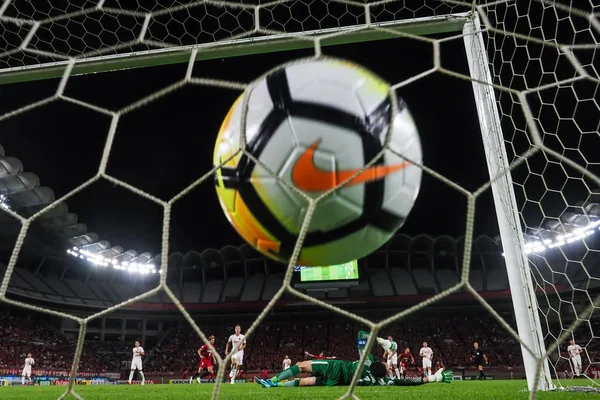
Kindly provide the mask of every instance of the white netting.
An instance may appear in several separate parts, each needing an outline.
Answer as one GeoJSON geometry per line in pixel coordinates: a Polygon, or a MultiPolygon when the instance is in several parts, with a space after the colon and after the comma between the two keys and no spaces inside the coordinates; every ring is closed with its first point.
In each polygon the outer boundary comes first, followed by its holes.
{"type": "MultiPolygon", "coordinates": [[[[283,39],[295,38],[314,48],[315,57],[322,57],[321,43],[362,31],[423,41],[433,47],[433,63],[430,69],[394,85],[394,91],[435,72],[478,83],[474,86],[489,91],[479,101],[492,99],[496,91],[509,160],[513,165],[517,211],[509,196],[502,200],[506,212],[518,211],[529,243],[538,242],[527,248],[540,304],[539,314],[552,366],[556,369],[565,359],[564,341],[574,331],[576,340],[585,347],[585,368],[600,359],[595,356],[598,331],[593,320],[599,279],[598,236],[589,232],[597,229],[599,200],[593,189],[600,186],[598,160],[600,113],[598,58],[600,27],[593,2],[577,4],[581,10],[544,1],[527,3],[514,1],[482,2],[391,1],[373,2],[291,0],[270,2],[250,1],[231,2],[199,1],[195,2],[99,1],[72,3],[4,1],[0,7],[0,81],[35,79],[37,65],[59,68],[62,78],[54,95],[1,114],[0,122],[52,103],[65,102],[106,116],[112,120],[97,175],[27,218],[3,206],[4,211],[21,222],[21,228],[0,289],[0,300],[14,305],[74,320],[81,326],[68,393],[78,396],[72,388],[88,322],[163,291],[206,343],[207,338],[167,285],[170,217],[173,205],[215,172],[214,168],[169,201],[164,201],[105,173],[118,125],[123,116],[189,85],[245,90],[247,84],[191,77],[195,62],[205,52],[216,51],[223,42],[243,54],[245,46],[254,45],[242,38],[268,38],[274,35],[290,34],[283,39]],[[159,286],[84,319],[7,298],[7,290],[25,238],[33,222],[99,180],[107,180],[159,205],[164,211],[159,286]],[[187,71],[176,83],[114,111],[63,94],[74,71],[85,73],[90,56],[99,65],[112,62],[113,68],[136,57],[129,55],[132,51],[141,52],[152,49],[175,49],[189,60],[187,71]],[[446,69],[439,49],[449,40],[462,40],[463,36],[471,39],[466,52],[479,63],[485,61],[482,36],[486,44],[493,85],[481,74],[475,78],[446,69]],[[423,35],[430,31],[401,31],[392,28],[396,23],[412,21],[423,25],[433,17],[466,22],[471,28],[450,38],[434,39],[423,35]]],[[[250,336],[285,292],[311,303],[352,319],[372,329],[369,349],[378,330],[464,287],[516,338],[520,339],[469,283],[475,204],[479,195],[490,188],[489,182],[472,193],[424,166],[424,171],[457,190],[467,199],[466,226],[461,281],[455,286],[380,322],[370,321],[299,292],[290,285],[294,262],[317,200],[311,201],[306,220],[282,286],[246,333],[250,336]]],[[[499,182],[506,178],[503,161],[499,155],[491,161],[502,174],[494,178],[499,182]]],[[[484,135],[493,135],[494,129],[483,127],[484,135]]],[[[220,384],[214,386],[213,398],[217,398],[220,384]]],[[[521,227],[514,226],[515,237],[520,236],[521,227]]],[[[219,383],[226,368],[219,368],[219,383]]],[[[220,365],[228,360],[217,355],[220,365]]],[[[355,380],[347,392],[353,394],[355,380]]]]}
{"type": "Polygon", "coordinates": [[[600,163],[596,150],[600,145],[600,103],[598,57],[600,38],[597,21],[591,13],[597,6],[581,4],[581,11],[566,5],[557,5],[542,2],[530,4],[498,4],[487,8],[487,17],[499,31],[489,32],[487,45],[494,82],[510,90],[499,92],[498,104],[510,162],[525,162],[512,171],[518,210],[526,241],[525,252],[528,256],[538,300],[543,333],[553,374],[559,378],[568,378],[577,372],[569,361],[567,346],[571,338],[582,347],[583,373],[592,378],[597,376],[594,365],[598,366],[598,323],[596,307],[600,273],[599,252],[600,200],[598,196],[600,163]],[[516,33],[507,37],[504,31],[516,33]]]}

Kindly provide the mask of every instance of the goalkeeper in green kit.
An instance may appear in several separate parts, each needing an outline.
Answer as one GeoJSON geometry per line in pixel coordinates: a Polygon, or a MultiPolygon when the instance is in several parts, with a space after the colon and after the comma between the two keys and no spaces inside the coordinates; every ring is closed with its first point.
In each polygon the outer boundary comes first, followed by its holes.
{"type": "MultiPolygon", "coordinates": [[[[281,372],[271,379],[260,379],[255,376],[255,381],[266,388],[279,387],[322,386],[346,386],[350,384],[360,361],[324,360],[310,360],[301,362],[281,372]],[[313,376],[305,378],[295,378],[300,373],[309,373],[313,376]]],[[[412,386],[437,382],[452,383],[453,375],[451,371],[438,370],[435,374],[426,377],[399,379],[391,379],[387,377],[390,367],[382,362],[377,362],[370,353],[357,382],[357,386],[412,386]]],[[[358,349],[361,357],[369,336],[368,332],[360,331],[358,335],[358,349]]],[[[377,343],[383,347],[387,344],[385,339],[377,338],[377,343]]]]}

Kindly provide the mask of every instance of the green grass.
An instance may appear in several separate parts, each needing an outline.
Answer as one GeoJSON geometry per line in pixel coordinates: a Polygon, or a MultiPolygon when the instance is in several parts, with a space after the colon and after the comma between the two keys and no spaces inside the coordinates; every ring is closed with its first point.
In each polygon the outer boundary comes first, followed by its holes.
{"type": "MultiPolygon", "coordinates": [[[[478,399],[511,400],[528,398],[528,393],[524,392],[525,381],[472,381],[466,382],[456,381],[451,384],[430,384],[414,387],[367,387],[357,388],[356,393],[362,400],[398,399],[405,400],[416,399],[441,400],[478,399]]],[[[210,399],[213,384],[177,385],[165,385],[129,386],[125,385],[113,386],[78,386],[75,390],[87,400],[101,399],[106,400],[138,400],[203,399],[210,399]]],[[[221,388],[219,399],[232,400],[275,400],[294,399],[323,400],[337,399],[345,393],[346,387],[275,388],[265,389],[256,384],[247,383],[234,385],[224,384],[221,388]]],[[[0,387],[0,399],[5,400],[30,399],[41,400],[56,399],[65,391],[65,387],[0,387]]],[[[538,394],[537,399],[590,399],[590,394],[580,393],[550,392],[538,394]]],[[[582,380],[569,383],[573,385],[587,385],[590,381],[582,380]]]]}

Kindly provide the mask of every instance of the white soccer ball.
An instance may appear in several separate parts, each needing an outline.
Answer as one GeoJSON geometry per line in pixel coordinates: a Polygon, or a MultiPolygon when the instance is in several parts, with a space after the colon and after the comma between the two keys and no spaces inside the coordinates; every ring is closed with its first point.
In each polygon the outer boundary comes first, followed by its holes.
{"type": "Polygon", "coordinates": [[[245,117],[246,151],[265,165],[281,179],[315,199],[353,176],[376,156],[385,145],[386,137],[390,135],[389,147],[376,163],[317,204],[298,260],[299,264],[308,266],[337,264],[364,257],[384,244],[404,222],[413,206],[419,190],[422,170],[391,152],[390,148],[414,162],[421,163],[422,155],[418,131],[405,103],[399,99],[397,111],[393,113],[390,86],[376,75],[353,63],[335,59],[320,59],[294,63],[278,69],[259,80],[236,101],[223,122],[216,142],[213,161],[216,166],[229,159],[216,173],[217,194],[228,219],[245,240],[269,257],[288,262],[307,212],[308,202],[292,189],[276,179],[246,154],[231,157],[242,145],[240,132],[244,96],[249,96],[247,113],[245,117]]]}

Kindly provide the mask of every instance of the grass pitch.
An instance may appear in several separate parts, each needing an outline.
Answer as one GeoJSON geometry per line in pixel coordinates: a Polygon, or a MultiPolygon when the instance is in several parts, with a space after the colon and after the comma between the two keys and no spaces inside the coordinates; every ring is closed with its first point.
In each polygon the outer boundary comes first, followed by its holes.
{"type": "MultiPolygon", "coordinates": [[[[518,381],[456,381],[451,384],[429,384],[413,387],[358,387],[356,393],[361,400],[400,399],[404,400],[417,399],[439,400],[460,399],[474,400],[479,399],[508,400],[527,399],[529,394],[524,391],[527,383],[523,380],[518,381]]],[[[160,385],[132,386],[76,386],[76,392],[87,400],[136,400],[211,399],[213,384],[177,385],[160,385]]],[[[232,400],[277,400],[292,399],[325,400],[337,399],[345,393],[346,387],[274,388],[265,389],[254,383],[232,385],[222,384],[219,399],[232,400]]],[[[56,399],[65,391],[65,387],[0,387],[0,399],[5,400],[47,400],[56,399]]],[[[541,399],[590,399],[590,394],[584,393],[550,392],[548,393],[539,393],[536,398],[541,399]]],[[[565,385],[588,385],[591,381],[582,380],[561,383],[565,385]]]]}

